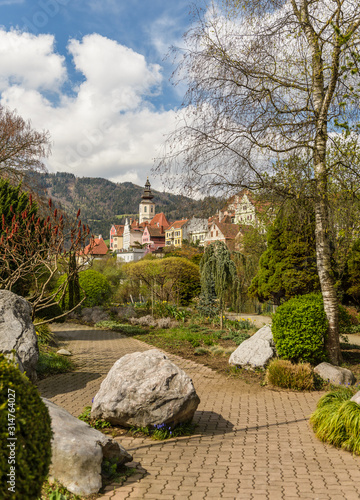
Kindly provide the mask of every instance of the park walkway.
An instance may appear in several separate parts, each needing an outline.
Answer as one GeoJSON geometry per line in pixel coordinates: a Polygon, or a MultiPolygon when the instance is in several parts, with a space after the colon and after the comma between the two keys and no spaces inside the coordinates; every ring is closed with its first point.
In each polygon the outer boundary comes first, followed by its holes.
{"type": "MultiPolygon", "coordinates": [[[[194,418],[198,426],[195,435],[163,441],[154,441],[147,438],[121,437],[116,439],[133,455],[139,473],[130,477],[124,485],[108,487],[100,500],[186,500],[230,499],[243,500],[280,500],[303,499],[358,500],[360,496],[360,458],[322,443],[317,440],[310,428],[308,418],[320,397],[319,393],[294,393],[251,386],[235,378],[227,378],[202,365],[169,354],[171,359],[190,375],[201,401],[194,418]]],[[[77,372],[54,376],[39,382],[39,389],[42,395],[63,407],[76,416],[90,403],[106,374],[117,359],[127,353],[152,349],[149,345],[116,333],[72,324],[55,325],[54,330],[74,356],[79,368],[77,372]]]]}

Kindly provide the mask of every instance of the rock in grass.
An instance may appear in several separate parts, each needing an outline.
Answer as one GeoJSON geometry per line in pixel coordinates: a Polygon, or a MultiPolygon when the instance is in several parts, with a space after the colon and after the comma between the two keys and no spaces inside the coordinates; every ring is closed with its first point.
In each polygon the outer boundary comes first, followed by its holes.
{"type": "Polygon", "coordinates": [[[258,330],[253,336],[241,343],[237,349],[232,353],[229,359],[229,364],[237,366],[253,368],[260,368],[264,369],[268,363],[276,354],[275,344],[274,343],[270,325],[266,325],[258,330]]]}
{"type": "Polygon", "coordinates": [[[345,386],[354,384],[356,379],[352,372],[348,369],[337,366],[332,365],[326,362],[322,362],[314,368],[314,372],[318,374],[322,379],[331,383],[335,385],[341,385],[345,386]]]}
{"type": "Polygon", "coordinates": [[[30,380],[34,382],[37,378],[35,369],[39,356],[38,344],[34,326],[31,320],[31,315],[32,309],[30,304],[23,298],[7,290],[0,290],[0,351],[6,355],[11,356],[12,349],[16,351],[16,360],[20,370],[26,374],[30,380]]]}
{"type": "Polygon", "coordinates": [[[351,401],[353,401],[360,405],[360,391],[358,391],[351,399],[351,401]]]}
{"type": "Polygon", "coordinates": [[[132,456],[118,443],[110,437],[91,427],[84,422],[74,417],[64,409],[44,398],[43,399],[50,413],[53,434],[52,445],[52,455],[49,476],[50,481],[56,479],[75,495],[89,495],[98,492],[102,486],[101,467],[103,460],[117,458],[120,465],[132,461],[132,456]]]}
{"type": "Polygon", "coordinates": [[[143,352],[138,352],[126,355],[121,358],[115,363],[102,383],[99,391],[94,398],[91,414],[92,418],[102,418],[114,424],[127,427],[132,426],[142,427],[159,425],[164,423],[172,426],[192,420],[200,400],[196,393],[191,379],[187,374],[168,359],[166,355],[155,349],[143,352]]]}
{"type": "Polygon", "coordinates": [[[72,353],[69,351],[65,349],[61,349],[59,350],[58,350],[56,354],[62,355],[65,356],[72,356],[72,353]]]}

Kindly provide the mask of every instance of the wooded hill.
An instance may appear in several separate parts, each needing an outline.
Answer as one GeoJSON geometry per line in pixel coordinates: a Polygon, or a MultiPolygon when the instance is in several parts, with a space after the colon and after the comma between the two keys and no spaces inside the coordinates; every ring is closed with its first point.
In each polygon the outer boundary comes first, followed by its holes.
{"type": "MultiPolygon", "coordinates": [[[[103,178],[77,177],[70,173],[59,172],[55,174],[49,173],[37,174],[29,179],[29,183],[36,192],[52,199],[55,204],[60,207],[69,215],[75,215],[78,209],[81,208],[81,219],[90,226],[91,231],[95,234],[102,234],[105,240],[108,236],[111,224],[124,222],[126,216],[137,216],[144,187],[136,185],[130,182],[120,183],[115,183],[103,178]]],[[[208,217],[216,212],[223,203],[219,198],[207,198],[203,200],[196,200],[183,196],[152,190],[156,207],[156,213],[164,212],[169,220],[175,220],[185,217],[208,217]]]]}

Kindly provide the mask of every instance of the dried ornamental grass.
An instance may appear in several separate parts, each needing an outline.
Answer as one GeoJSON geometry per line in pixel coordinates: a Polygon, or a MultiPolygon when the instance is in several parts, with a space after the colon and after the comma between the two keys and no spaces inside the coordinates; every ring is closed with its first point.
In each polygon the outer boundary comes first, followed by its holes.
{"type": "Polygon", "coordinates": [[[289,361],[276,359],[271,362],[268,367],[266,373],[266,377],[265,379],[268,384],[279,387],[297,390],[314,390],[314,374],[311,366],[309,363],[299,364],[293,364],[289,361]]]}

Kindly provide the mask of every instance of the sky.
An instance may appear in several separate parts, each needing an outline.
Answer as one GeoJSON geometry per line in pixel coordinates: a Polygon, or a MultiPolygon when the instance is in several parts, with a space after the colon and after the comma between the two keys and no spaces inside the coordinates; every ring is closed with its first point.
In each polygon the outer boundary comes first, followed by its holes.
{"type": "Polygon", "coordinates": [[[166,58],[170,45],[181,46],[183,34],[190,24],[190,0],[0,0],[0,103],[15,110],[37,130],[48,130],[51,136],[52,154],[45,162],[49,172],[66,171],[81,177],[103,177],[115,182],[131,182],[143,186],[149,174],[153,188],[162,189],[161,179],[154,177],[151,173],[155,158],[159,155],[166,134],[173,130],[177,111],[181,104],[185,88],[181,86],[173,86],[169,79],[174,68],[171,57],[166,58]]]}

